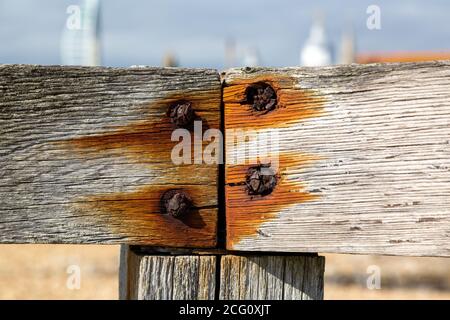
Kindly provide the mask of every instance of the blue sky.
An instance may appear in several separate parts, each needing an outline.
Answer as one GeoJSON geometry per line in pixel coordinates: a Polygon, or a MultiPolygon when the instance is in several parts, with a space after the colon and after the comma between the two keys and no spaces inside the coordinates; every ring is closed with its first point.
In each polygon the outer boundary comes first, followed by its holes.
{"type": "MultiPolygon", "coordinates": [[[[298,64],[300,50],[308,34],[312,15],[319,9],[325,13],[329,38],[336,47],[339,43],[342,31],[351,22],[356,34],[358,52],[413,50],[450,50],[450,0],[415,1],[411,0],[370,1],[360,0],[337,1],[253,0],[228,0],[224,1],[204,0],[167,0],[155,1],[133,0],[103,0],[102,5],[102,48],[103,64],[110,66],[129,66],[135,64],[160,65],[164,53],[168,51],[175,52],[182,66],[224,68],[224,43],[227,38],[235,38],[238,48],[257,47],[263,66],[293,66],[298,64]],[[381,30],[369,30],[366,26],[366,8],[373,3],[381,8],[381,30]]],[[[60,64],[60,38],[67,18],[66,7],[80,1],[44,0],[0,0],[0,63],[60,64]]]]}

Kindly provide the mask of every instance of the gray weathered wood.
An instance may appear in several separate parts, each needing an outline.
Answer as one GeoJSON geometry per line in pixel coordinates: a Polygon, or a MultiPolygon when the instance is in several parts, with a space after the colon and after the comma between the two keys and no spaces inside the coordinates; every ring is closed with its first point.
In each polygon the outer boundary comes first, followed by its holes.
{"type": "Polygon", "coordinates": [[[245,299],[254,300],[296,300],[323,299],[323,283],[325,257],[306,255],[287,256],[223,255],[196,254],[188,255],[160,255],[136,251],[129,248],[121,251],[121,269],[119,282],[120,286],[119,293],[120,299],[157,300],[175,300],[179,299],[204,300],[224,299],[241,300],[245,299]],[[216,269],[216,259],[220,259],[219,269],[216,269]],[[220,284],[215,282],[219,272],[220,284]],[[216,286],[220,286],[217,291],[220,295],[216,296],[216,286]]]}
{"type": "Polygon", "coordinates": [[[19,65],[0,65],[0,243],[134,243],[181,247],[214,247],[216,242],[218,165],[174,165],[171,160],[171,149],[179,141],[171,141],[172,126],[166,114],[170,105],[179,100],[190,100],[197,115],[203,122],[203,128],[219,128],[221,92],[219,77],[216,71],[199,69],[71,67],[19,65]],[[179,220],[160,214],[159,197],[166,189],[183,188],[191,194],[195,208],[188,218],[179,220]]]}
{"type": "Polygon", "coordinates": [[[248,256],[226,255],[221,257],[221,266],[220,299],[245,300],[308,300],[312,299],[316,300],[323,299],[323,291],[324,257],[316,256],[248,256]]]}
{"type": "Polygon", "coordinates": [[[133,282],[135,271],[129,273],[129,265],[135,265],[128,260],[132,257],[130,251],[130,245],[120,245],[119,266],[119,280],[118,291],[120,300],[125,300],[129,299],[130,283],[133,282]]]}
{"type": "MultiPolygon", "coordinates": [[[[243,182],[246,168],[227,163],[226,168],[227,245],[229,249],[249,251],[332,252],[411,255],[450,256],[450,156],[450,62],[428,62],[408,64],[353,65],[321,68],[247,69],[230,70],[224,77],[225,127],[231,129],[279,130],[280,183],[272,194],[262,198],[247,196],[243,182]],[[244,101],[246,87],[253,82],[271,83],[277,91],[280,108],[263,115],[252,111],[244,101]]],[[[193,100],[197,112],[210,128],[219,128],[220,86],[217,73],[211,70],[141,68],[129,69],[7,65],[0,68],[0,242],[132,243],[179,247],[211,247],[216,244],[217,200],[217,167],[199,165],[173,166],[168,152],[175,143],[169,142],[169,128],[166,115],[168,105],[181,98],[193,100]],[[158,214],[158,202],[161,191],[181,186],[192,192],[197,212],[187,221],[178,221],[158,214]]],[[[227,159],[232,159],[238,152],[226,146],[227,159]]]]}
{"type": "MultiPolygon", "coordinates": [[[[226,182],[227,248],[233,250],[254,251],[325,252],[429,256],[450,256],[450,61],[423,63],[352,65],[317,68],[288,68],[276,69],[250,68],[229,70],[224,76],[225,129],[257,130],[261,133],[278,130],[279,147],[274,146],[273,157],[278,153],[280,181],[274,191],[268,196],[248,196],[244,182],[246,169],[254,164],[243,151],[245,144],[232,148],[228,138],[226,148],[226,182]],[[278,108],[265,114],[254,112],[245,100],[245,89],[254,82],[265,82],[272,85],[277,92],[278,108]],[[237,157],[244,163],[229,163],[237,157]]],[[[253,147],[250,154],[258,154],[259,148],[253,147]]]]}
{"type": "Polygon", "coordinates": [[[145,300],[213,300],[215,296],[215,287],[216,257],[209,255],[183,255],[179,256],[163,255],[144,255],[129,251],[127,255],[127,262],[128,274],[121,274],[121,278],[125,277],[127,286],[122,286],[120,290],[120,299],[145,300]]]}

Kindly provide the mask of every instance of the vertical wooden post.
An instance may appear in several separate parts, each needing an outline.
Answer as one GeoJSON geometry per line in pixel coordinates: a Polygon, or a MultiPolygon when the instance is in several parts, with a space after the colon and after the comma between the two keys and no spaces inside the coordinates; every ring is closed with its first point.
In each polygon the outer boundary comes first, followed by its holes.
{"type": "Polygon", "coordinates": [[[276,256],[270,255],[226,255],[221,257],[220,284],[220,299],[244,300],[323,300],[323,291],[324,257],[316,256],[286,256],[280,255],[276,256]]]}
{"type": "Polygon", "coordinates": [[[145,254],[136,252],[125,246],[121,249],[120,295],[120,299],[157,300],[177,300],[181,299],[198,300],[212,300],[216,299],[225,300],[300,300],[323,299],[323,291],[324,257],[313,255],[298,255],[294,256],[278,255],[234,255],[194,254],[145,254]]]}
{"type": "Polygon", "coordinates": [[[152,254],[148,255],[135,252],[128,247],[121,250],[120,269],[119,292],[120,299],[143,300],[213,300],[215,296],[216,274],[216,256],[212,255],[194,255],[182,254],[178,255],[160,254],[152,254]]]}

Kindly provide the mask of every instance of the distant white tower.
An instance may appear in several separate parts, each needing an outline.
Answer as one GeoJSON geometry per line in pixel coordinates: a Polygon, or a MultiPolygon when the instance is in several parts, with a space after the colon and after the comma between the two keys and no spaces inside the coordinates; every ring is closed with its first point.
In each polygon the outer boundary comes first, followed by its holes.
{"type": "Polygon", "coordinates": [[[73,21],[67,21],[62,35],[61,44],[61,56],[62,64],[67,65],[97,66],[101,64],[100,39],[100,0],[83,0],[81,6],[72,5],[67,8],[68,18],[73,21]]]}
{"type": "Polygon", "coordinates": [[[256,47],[249,47],[244,50],[243,59],[243,66],[251,67],[255,67],[260,66],[260,62],[259,53],[256,47]]]}
{"type": "Polygon", "coordinates": [[[324,23],[324,19],[322,15],[316,15],[313,21],[309,36],[307,40],[300,53],[300,64],[303,66],[322,66],[329,65],[333,63],[332,54],[332,48],[327,39],[324,23]]]}

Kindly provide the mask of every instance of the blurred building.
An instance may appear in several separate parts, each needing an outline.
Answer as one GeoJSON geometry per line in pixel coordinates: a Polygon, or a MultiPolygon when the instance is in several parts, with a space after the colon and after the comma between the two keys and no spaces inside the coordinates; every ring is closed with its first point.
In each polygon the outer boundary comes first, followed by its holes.
{"type": "Polygon", "coordinates": [[[329,65],[333,63],[333,53],[332,47],[327,37],[326,32],[324,18],[323,14],[319,14],[314,17],[312,27],[311,27],[309,36],[306,41],[300,53],[300,65],[305,66],[324,66],[329,65]]]}
{"type": "Polygon", "coordinates": [[[229,68],[236,67],[236,43],[234,39],[235,38],[227,38],[225,42],[225,68],[229,68]]]}
{"type": "Polygon", "coordinates": [[[340,47],[339,58],[338,63],[341,64],[350,64],[356,62],[356,55],[355,38],[353,28],[350,27],[346,29],[342,35],[340,47]]]}
{"type": "Polygon", "coordinates": [[[228,38],[225,42],[225,60],[224,62],[225,68],[242,67],[253,67],[262,66],[261,59],[258,48],[256,46],[246,45],[241,44],[238,46],[234,38],[228,38]]]}
{"type": "Polygon", "coordinates": [[[100,42],[101,38],[100,21],[100,0],[83,0],[80,5],[73,5],[69,6],[67,11],[68,19],[64,28],[61,41],[61,60],[63,65],[73,65],[96,66],[101,64],[101,49],[100,42]]]}
{"type": "Polygon", "coordinates": [[[361,53],[356,56],[356,63],[366,63],[389,62],[417,62],[422,61],[445,60],[450,60],[450,52],[423,51],[407,51],[405,52],[381,52],[361,53]]]}
{"type": "Polygon", "coordinates": [[[242,62],[243,66],[250,67],[256,67],[261,65],[260,60],[260,58],[258,50],[256,47],[249,47],[244,50],[243,56],[243,60],[242,62]]]}
{"type": "Polygon", "coordinates": [[[163,59],[162,63],[163,67],[178,67],[179,65],[179,63],[174,53],[170,52],[166,52],[163,57],[163,59]]]}

